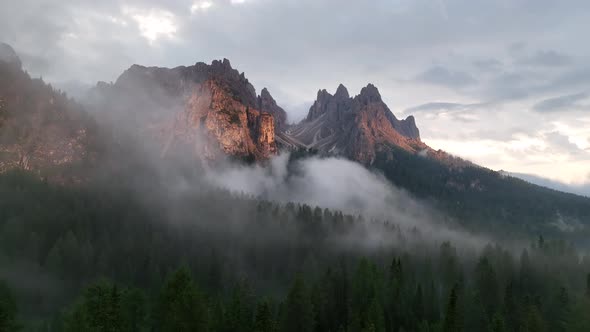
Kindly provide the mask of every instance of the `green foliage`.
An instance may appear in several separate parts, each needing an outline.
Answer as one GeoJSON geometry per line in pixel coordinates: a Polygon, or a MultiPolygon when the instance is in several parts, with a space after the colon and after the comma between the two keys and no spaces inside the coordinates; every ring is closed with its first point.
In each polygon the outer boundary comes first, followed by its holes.
{"type": "Polygon", "coordinates": [[[13,262],[25,262],[37,270],[20,273],[38,288],[24,287],[15,278],[9,279],[10,293],[5,286],[0,287],[0,322],[17,329],[16,319],[27,323],[26,328],[47,331],[253,331],[261,332],[306,331],[437,331],[588,331],[590,306],[588,273],[590,260],[584,259],[564,241],[543,237],[519,254],[494,245],[477,250],[448,242],[436,243],[417,242],[413,236],[424,240],[423,233],[403,231],[392,222],[367,220],[305,205],[288,204],[280,205],[215,190],[198,193],[173,209],[175,223],[163,222],[170,211],[163,212],[125,190],[56,187],[19,172],[0,176],[0,262],[9,269],[23,268],[13,262]],[[371,243],[362,235],[369,230],[394,241],[377,246],[355,247],[349,239],[371,243]],[[240,212],[238,226],[231,225],[236,211],[240,212]],[[108,280],[94,281],[104,275],[108,280]]]}
{"type": "Polygon", "coordinates": [[[463,331],[463,318],[461,314],[461,310],[459,300],[459,286],[457,283],[452,289],[450,294],[449,299],[447,306],[446,311],[443,327],[443,332],[458,332],[463,331]]]}
{"type": "Polygon", "coordinates": [[[437,207],[454,217],[466,228],[505,236],[509,229],[513,232],[508,235],[523,234],[531,236],[532,232],[553,235],[568,236],[582,245],[587,245],[587,239],[590,234],[589,228],[568,234],[561,233],[555,225],[559,220],[574,224],[582,223],[588,225],[590,213],[590,198],[565,193],[534,185],[522,180],[499,173],[482,167],[448,166],[436,160],[413,154],[396,147],[389,147],[383,151],[391,151],[390,154],[383,153],[378,155],[372,166],[383,173],[391,182],[411,192],[419,197],[436,201],[437,207]]]}
{"type": "Polygon", "coordinates": [[[274,319],[274,316],[269,303],[268,300],[263,300],[257,304],[254,325],[253,332],[275,332],[277,329],[276,323],[274,319]]]}
{"type": "Polygon", "coordinates": [[[126,289],[120,290],[118,286],[106,281],[102,281],[88,287],[79,301],[64,314],[62,327],[64,331],[114,331],[130,332],[133,331],[146,331],[147,325],[146,298],[142,291],[135,289],[126,289]]]}
{"type": "Polygon", "coordinates": [[[11,292],[6,284],[0,281],[0,331],[4,332],[4,331],[8,332],[20,330],[20,325],[18,324],[16,316],[17,312],[17,306],[14,298],[11,292]]]}
{"type": "Polygon", "coordinates": [[[154,323],[156,330],[165,332],[167,331],[171,332],[208,331],[209,319],[208,308],[203,295],[194,282],[190,273],[187,268],[182,268],[171,275],[165,283],[157,301],[154,316],[154,323]]]}
{"type": "Polygon", "coordinates": [[[284,305],[284,315],[282,325],[282,331],[289,332],[313,332],[315,323],[314,318],[314,311],[310,296],[302,276],[297,276],[290,289],[284,305]]]}

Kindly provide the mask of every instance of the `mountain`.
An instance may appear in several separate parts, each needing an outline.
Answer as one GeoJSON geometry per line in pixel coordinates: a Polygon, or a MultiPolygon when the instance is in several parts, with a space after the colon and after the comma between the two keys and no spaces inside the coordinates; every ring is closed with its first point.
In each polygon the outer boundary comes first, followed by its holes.
{"type": "Polygon", "coordinates": [[[38,79],[32,79],[23,71],[18,57],[8,45],[0,46],[0,173],[15,168],[25,169],[62,182],[89,177],[91,167],[102,166],[104,178],[131,170],[140,179],[148,160],[142,158],[139,147],[150,151],[163,160],[174,160],[179,153],[183,158],[182,168],[196,169],[192,159],[216,160],[227,155],[240,160],[264,162],[284,149],[315,153],[324,156],[340,156],[357,161],[382,174],[391,182],[424,201],[428,201],[465,226],[474,230],[491,232],[508,227],[526,234],[550,234],[556,231],[568,231],[573,238],[583,238],[590,213],[590,199],[537,186],[482,167],[427,146],[421,139],[414,117],[398,120],[383,101],[377,88],[369,83],[353,98],[342,84],[333,95],[324,90],[319,91],[307,117],[298,124],[288,126],[286,113],[265,88],[259,96],[244,74],[232,68],[228,60],[170,68],[131,66],[113,83],[100,82],[91,90],[85,103],[86,109],[38,79]]]}
{"type": "Polygon", "coordinates": [[[575,194],[583,196],[590,197],[590,184],[567,184],[538,176],[531,174],[522,173],[514,172],[510,172],[500,171],[508,176],[512,176],[524,180],[533,184],[549,188],[556,190],[575,194]]]}
{"type": "Polygon", "coordinates": [[[382,174],[392,183],[407,190],[423,200],[429,201],[468,228],[489,233],[510,229],[526,234],[552,234],[565,231],[570,232],[570,238],[583,240],[588,233],[580,226],[590,222],[587,218],[590,213],[590,199],[549,189],[522,181],[453,156],[441,150],[435,150],[421,141],[419,131],[412,115],[403,120],[397,119],[383,101],[377,88],[369,83],[357,96],[351,97],[344,86],[340,85],[333,96],[325,90],[320,90],[305,119],[277,134],[277,141],[282,146],[293,149],[310,149],[322,155],[342,156],[357,161],[382,174]]]}
{"type": "Polygon", "coordinates": [[[275,128],[283,128],[286,124],[286,112],[277,105],[267,89],[263,89],[261,95],[257,96],[254,88],[243,74],[232,68],[228,59],[221,61],[213,61],[211,65],[200,62],[191,67],[180,66],[172,69],[134,65],[124,72],[113,84],[99,83],[90,95],[91,104],[90,108],[111,112],[110,117],[130,131],[139,130],[155,140],[161,155],[165,156],[172,151],[184,148],[205,159],[215,159],[225,154],[241,159],[262,161],[279,152],[275,142],[275,128]]]}
{"type": "MultiPolygon", "coordinates": [[[[93,122],[83,110],[82,106],[69,99],[65,94],[55,90],[40,79],[33,79],[22,69],[20,59],[9,45],[0,43],[0,173],[16,168],[32,171],[59,181],[65,181],[63,174],[64,169],[87,165],[96,157],[92,139],[96,129],[93,122]]],[[[74,180],[79,177],[71,173],[67,180],[74,180]]]]}
{"type": "Polygon", "coordinates": [[[331,155],[342,156],[366,165],[373,165],[378,154],[386,154],[390,160],[394,158],[394,150],[400,149],[409,153],[436,160],[444,164],[448,167],[458,168],[476,166],[469,162],[453,156],[441,150],[435,150],[424,143],[420,139],[420,134],[413,115],[401,120],[397,119],[382,99],[377,87],[371,84],[361,89],[360,94],[351,98],[347,89],[341,83],[333,96],[324,89],[318,91],[316,100],[310,109],[306,118],[299,123],[288,128],[284,131],[278,133],[277,140],[281,145],[291,149],[310,149],[324,155],[331,155]]]}
{"type": "Polygon", "coordinates": [[[360,94],[351,98],[346,88],[341,84],[333,96],[325,90],[318,91],[317,98],[305,119],[285,132],[286,142],[316,150],[324,154],[337,154],[368,164],[373,162],[378,151],[382,150],[388,145],[394,145],[410,152],[417,153],[429,148],[420,141],[419,131],[412,116],[404,120],[398,120],[383,101],[377,88],[370,84],[361,90],[360,94]]]}

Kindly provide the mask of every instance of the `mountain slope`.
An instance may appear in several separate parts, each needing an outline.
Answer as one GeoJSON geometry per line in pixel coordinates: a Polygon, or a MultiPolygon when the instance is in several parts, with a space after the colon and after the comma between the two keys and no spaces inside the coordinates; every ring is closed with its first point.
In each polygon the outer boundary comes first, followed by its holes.
{"type": "Polygon", "coordinates": [[[187,67],[178,67],[171,69],[134,65],[122,74],[114,84],[99,83],[91,94],[93,109],[112,111],[110,117],[130,131],[137,131],[148,134],[156,143],[162,156],[166,156],[170,151],[182,148],[190,150],[194,154],[209,159],[214,159],[224,154],[251,160],[264,160],[277,153],[275,138],[275,127],[285,126],[286,114],[277,104],[265,88],[260,96],[256,96],[254,88],[243,74],[232,68],[228,60],[222,61],[215,61],[210,65],[200,63],[187,67]]]}
{"type": "Polygon", "coordinates": [[[95,131],[94,124],[83,111],[82,107],[39,79],[33,79],[22,70],[20,60],[11,47],[5,44],[0,44],[0,173],[15,168],[29,170],[61,181],[65,180],[63,172],[65,168],[91,163],[95,153],[92,141],[95,131]]]}
{"type": "Polygon", "coordinates": [[[333,96],[325,90],[318,91],[317,98],[311,107],[307,117],[299,123],[278,134],[278,141],[284,146],[292,148],[302,148],[315,150],[324,155],[340,155],[367,165],[373,164],[378,153],[385,153],[392,159],[392,147],[399,148],[410,153],[417,154],[437,160],[450,167],[475,166],[466,161],[452,156],[440,150],[434,150],[420,140],[420,135],[413,116],[399,121],[383,101],[377,88],[373,85],[369,84],[361,90],[360,94],[351,98],[346,88],[342,84],[338,87],[336,92],[333,96]]]}
{"type": "Polygon", "coordinates": [[[590,220],[590,199],[560,192],[531,184],[482,167],[453,156],[441,150],[434,150],[421,141],[413,116],[401,121],[396,118],[382,100],[377,88],[370,84],[352,99],[344,86],[340,85],[333,96],[325,90],[320,91],[306,118],[277,136],[282,146],[315,150],[321,155],[342,156],[362,163],[378,172],[383,173],[390,182],[409,191],[416,196],[429,201],[471,229],[481,231],[496,232],[498,228],[508,228],[529,234],[551,234],[557,232],[569,232],[573,238],[583,238],[590,220]]]}

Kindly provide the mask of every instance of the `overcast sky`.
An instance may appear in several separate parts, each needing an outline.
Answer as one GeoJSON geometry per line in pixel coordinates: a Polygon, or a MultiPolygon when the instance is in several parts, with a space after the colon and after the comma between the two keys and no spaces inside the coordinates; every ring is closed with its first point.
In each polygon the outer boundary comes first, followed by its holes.
{"type": "Polygon", "coordinates": [[[93,84],[99,80],[112,81],[133,63],[171,67],[227,57],[234,67],[244,72],[259,91],[266,86],[295,122],[302,118],[321,87],[333,92],[341,82],[354,94],[371,81],[378,87],[386,102],[398,117],[415,114],[424,142],[493,169],[530,174],[579,186],[590,183],[590,46],[587,35],[590,31],[590,1],[586,0],[281,0],[120,0],[18,0],[0,12],[0,40],[9,43],[17,50],[30,73],[62,86],[75,82],[93,84]]]}

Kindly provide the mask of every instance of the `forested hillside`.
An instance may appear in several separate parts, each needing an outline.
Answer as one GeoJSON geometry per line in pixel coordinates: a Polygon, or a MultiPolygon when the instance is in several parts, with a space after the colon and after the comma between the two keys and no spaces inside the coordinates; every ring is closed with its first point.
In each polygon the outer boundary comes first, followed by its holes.
{"type": "Polygon", "coordinates": [[[510,230],[524,235],[541,234],[548,236],[562,236],[574,241],[581,246],[588,246],[587,239],[590,234],[590,198],[558,191],[543,187],[478,166],[464,167],[449,167],[436,161],[392,147],[388,148],[394,150],[393,157],[379,155],[374,165],[374,169],[381,171],[393,184],[406,189],[422,199],[431,200],[442,210],[448,213],[469,229],[502,235],[510,230]]]}
{"type": "Polygon", "coordinates": [[[405,230],[396,225],[394,215],[390,221],[368,220],[310,206],[291,204],[281,205],[209,188],[197,190],[165,204],[152,204],[124,185],[85,187],[61,187],[46,183],[26,173],[13,172],[0,176],[0,239],[2,294],[0,308],[0,325],[7,331],[16,330],[7,326],[19,326],[26,330],[59,331],[587,331],[590,306],[590,260],[562,241],[538,239],[517,249],[482,243],[479,248],[468,247],[463,243],[438,242],[417,230],[405,230]],[[374,241],[376,233],[389,240],[374,241]]]}

